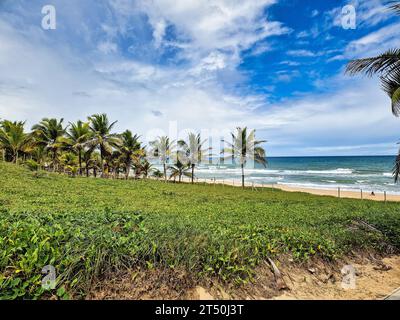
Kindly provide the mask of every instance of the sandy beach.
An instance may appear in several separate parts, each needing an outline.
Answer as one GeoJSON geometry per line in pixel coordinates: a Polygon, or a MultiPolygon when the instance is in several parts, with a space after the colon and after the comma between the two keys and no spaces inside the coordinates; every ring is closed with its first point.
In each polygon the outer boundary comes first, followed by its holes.
{"type": "MultiPolygon", "coordinates": [[[[316,189],[293,186],[288,186],[280,184],[255,184],[247,182],[245,183],[246,187],[263,188],[272,188],[281,190],[289,192],[302,192],[311,194],[315,195],[328,196],[339,197],[339,189],[333,189],[329,190],[325,189],[316,189]]],[[[386,194],[386,200],[384,193],[375,192],[375,195],[373,195],[369,192],[363,191],[354,191],[340,190],[340,198],[348,198],[364,200],[383,201],[387,201],[400,202],[400,195],[386,194]]],[[[237,180],[220,180],[197,178],[195,183],[220,184],[228,185],[230,186],[241,187],[241,182],[237,180]]],[[[181,180],[186,183],[190,182],[190,178],[185,177],[181,180]]]]}
{"type": "MultiPolygon", "coordinates": [[[[288,186],[280,185],[274,185],[274,187],[284,191],[293,192],[303,192],[312,194],[317,195],[330,196],[339,197],[339,190],[330,190],[314,189],[288,186]]],[[[375,195],[371,195],[371,193],[367,192],[363,192],[361,195],[361,189],[359,192],[353,191],[348,191],[340,190],[340,198],[349,198],[369,200],[380,201],[385,201],[385,197],[384,193],[375,193],[375,195]]],[[[400,202],[400,195],[386,194],[386,201],[393,201],[400,202]]]]}

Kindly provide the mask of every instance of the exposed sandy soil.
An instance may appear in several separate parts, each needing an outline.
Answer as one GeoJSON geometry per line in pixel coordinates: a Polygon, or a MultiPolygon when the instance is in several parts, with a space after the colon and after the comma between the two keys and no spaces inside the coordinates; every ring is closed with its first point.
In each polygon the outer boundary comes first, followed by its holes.
{"type": "Polygon", "coordinates": [[[158,299],[188,299],[201,300],[224,299],[335,299],[382,299],[395,290],[400,287],[400,256],[393,256],[381,260],[371,256],[367,258],[361,258],[341,262],[334,266],[321,261],[309,263],[305,265],[299,265],[289,261],[284,264],[275,263],[281,274],[277,279],[269,263],[257,268],[256,276],[251,283],[243,285],[227,285],[211,279],[206,282],[200,283],[183,271],[135,270],[114,275],[97,283],[92,289],[88,299],[139,299],[143,300],[158,299]],[[342,289],[342,278],[341,269],[346,264],[355,267],[355,289],[342,289]]]}
{"type": "Polygon", "coordinates": [[[355,262],[351,264],[356,270],[355,285],[355,289],[346,289],[342,288],[342,275],[336,272],[331,274],[317,271],[314,275],[310,273],[293,270],[295,272],[290,272],[291,270],[286,270],[286,274],[285,278],[290,290],[277,297],[276,299],[323,299],[348,300],[383,299],[396,289],[400,287],[400,256],[394,256],[382,260],[375,263],[355,262]]]}

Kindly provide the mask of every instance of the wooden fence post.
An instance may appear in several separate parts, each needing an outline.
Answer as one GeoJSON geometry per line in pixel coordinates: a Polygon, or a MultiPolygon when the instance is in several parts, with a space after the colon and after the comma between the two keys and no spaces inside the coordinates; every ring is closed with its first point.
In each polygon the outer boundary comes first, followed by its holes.
{"type": "Polygon", "coordinates": [[[341,196],[341,191],[339,186],[338,188],[338,198],[342,197],[341,196]]]}

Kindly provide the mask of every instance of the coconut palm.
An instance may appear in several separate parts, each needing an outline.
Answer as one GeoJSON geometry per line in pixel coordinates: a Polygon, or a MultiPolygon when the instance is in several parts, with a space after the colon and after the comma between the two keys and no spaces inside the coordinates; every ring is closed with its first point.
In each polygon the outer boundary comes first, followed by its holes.
{"type": "MultiPolygon", "coordinates": [[[[350,75],[364,74],[370,77],[374,75],[379,75],[380,77],[383,90],[388,94],[391,100],[392,113],[396,116],[400,116],[400,48],[391,49],[375,57],[359,59],[356,59],[349,62],[346,69],[346,73],[350,75]]],[[[400,14],[400,1],[392,1],[389,8],[399,14],[400,14]]]]}
{"type": "Polygon", "coordinates": [[[152,176],[155,178],[160,179],[158,178],[163,178],[163,173],[158,169],[154,168],[152,172],[152,176]]]}
{"type": "Polygon", "coordinates": [[[122,151],[121,153],[120,149],[116,149],[109,155],[107,155],[108,161],[107,160],[107,165],[110,170],[113,174],[113,178],[118,178],[122,167],[126,167],[124,165],[124,161],[122,151]]]}
{"type": "MultiPolygon", "coordinates": [[[[350,61],[346,69],[346,73],[351,75],[360,74],[358,73],[364,74],[370,77],[374,75],[379,75],[380,77],[382,88],[384,90],[391,100],[391,106],[392,112],[396,117],[400,117],[400,48],[395,49],[391,49],[375,57],[369,58],[358,59],[350,61]]],[[[393,170],[393,174],[396,182],[399,180],[400,170],[400,150],[393,170]]],[[[400,14],[400,1],[392,1],[389,8],[398,14],[400,14]]]]}
{"type": "Polygon", "coordinates": [[[153,156],[159,159],[159,161],[163,164],[163,168],[165,183],[167,180],[167,164],[169,160],[169,159],[175,151],[175,143],[174,141],[170,141],[169,137],[165,136],[160,136],[162,137],[158,137],[155,141],[150,142],[150,146],[152,147],[152,152],[153,156]]]}
{"type": "Polygon", "coordinates": [[[92,133],[91,139],[89,140],[88,145],[92,146],[96,146],[100,151],[101,164],[102,172],[102,177],[105,177],[106,166],[104,162],[107,155],[111,154],[114,148],[118,147],[121,143],[121,139],[118,135],[111,132],[117,121],[110,123],[106,114],[95,114],[88,118],[90,125],[90,129],[92,133]]]}
{"type": "Polygon", "coordinates": [[[63,153],[60,157],[60,163],[62,166],[65,174],[66,173],[70,174],[73,176],[75,176],[78,171],[77,167],[78,163],[76,154],[72,152],[65,152],[67,153],[63,153]]]}
{"type": "Polygon", "coordinates": [[[70,123],[70,127],[66,134],[66,137],[59,139],[64,149],[69,150],[75,153],[78,157],[79,171],[79,175],[83,174],[82,162],[82,158],[84,150],[88,143],[91,137],[91,132],[89,127],[89,123],[85,123],[80,120],[75,123],[70,123]]]}
{"type": "Polygon", "coordinates": [[[138,177],[142,176],[143,178],[147,178],[150,174],[150,173],[155,171],[157,169],[154,169],[153,164],[150,163],[145,157],[141,157],[141,158],[135,161],[134,162],[133,166],[135,171],[135,176],[138,177]]]}
{"type": "Polygon", "coordinates": [[[131,131],[127,130],[121,134],[121,144],[119,148],[120,151],[122,155],[122,160],[124,164],[125,168],[125,172],[126,178],[127,180],[129,178],[130,170],[132,165],[133,157],[139,155],[139,153],[142,153],[141,143],[140,143],[138,135],[133,135],[131,131]]]}
{"type": "Polygon", "coordinates": [[[13,122],[5,120],[1,122],[0,131],[0,144],[4,151],[4,158],[7,159],[7,153],[10,157],[12,162],[17,163],[18,159],[20,153],[24,152],[25,148],[31,143],[31,139],[30,135],[24,132],[24,122],[13,122]]]}
{"type": "Polygon", "coordinates": [[[33,147],[31,152],[30,153],[31,159],[32,159],[38,164],[38,168],[41,169],[45,167],[45,164],[47,160],[47,151],[45,147],[45,146],[42,145],[32,144],[33,147]]]}
{"type": "Polygon", "coordinates": [[[38,145],[45,145],[46,150],[52,154],[52,163],[53,171],[56,171],[57,167],[57,153],[61,146],[60,139],[65,133],[66,128],[63,128],[63,119],[58,120],[53,118],[52,119],[44,118],[40,123],[35,125],[32,127],[33,133],[32,133],[38,145]]]}
{"type": "Polygon", "coordinates": [[[85,151],[83,155],[83,159],[85,163],[86,176],[89,177],[90,175],[90,170],[92,170],[94,177],[97,177],[97,171],[102,169],[101,168],[101,161],[99,153],[94,150],[94,148],[90,148],[85,151]]]}
{"type": "Polygon", "coordinates": [[[194,184],[194,174],[195,166],[201,163],[205,156],[210,150],[210,148],[204,150],[204,145],[206,142],[206,140],[202,141],[200,134],[189,133],[188,136],[187,141],[182,140],[178,141],[178,145],[179,145],[181,149],[179,155],[183,154],[183,159],[182,163],[187,161],[191,167],[191,183],[194,184]]]}
{"type": "Polygon", "coordinates": [[[387,93],[391,100],[392,113],[398,117],[400,114],[400,49],[391,49],[380,55],[375,57],[353,60],[349,62],[346,69],[346,73],[350,75],[355,75],[361,73],[370,77],[376,74],[380,76],[382,88],[387,93]]]}
{"type": "Polygon", "coordinates": [[[179,184],[180,183],[182,179],[182,176],[192,177],[191,171],[191,167],[189,164],[185,164],[180,161],[179,158],[178,158],[175,164],[167,168],[171,171],[170,178],[171,179],[173,178],[175,182],[177,177],[178,177],[179,184]]]}
{"type": "Polygon", "coordinates": [[[266,154],[264,149],[259,145],[267,141],[259,141],[255,140],[255,130],[250,131],[248,135],[247,127],[243,128],[238,127],[236,134],[231,133],[232,137],[232,143],[224,141],[229,147],[223,149],[222,153],[227,154],[240,164],[241,168],[242,182],[242,187],[245,187],[245,181],[244,169],[248,159],[261,164],[265,167],[267,166],[266,154]]]}

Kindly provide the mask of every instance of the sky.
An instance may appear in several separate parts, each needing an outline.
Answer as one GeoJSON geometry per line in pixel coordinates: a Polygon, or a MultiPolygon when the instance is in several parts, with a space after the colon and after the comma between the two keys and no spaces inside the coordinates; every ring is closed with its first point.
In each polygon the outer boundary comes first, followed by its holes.
{"type": "Polygon", "coordinates": [[[145,142],[161,134],[184,136],[188,131],[202,132],[203,138],[211,134],[214,142],[239,126],[256,129],[257,138],[268,141],[264,144],[268,156],[369,155],[391,155],[396,153],[400,136],[400,120],[391,115],[389,98],[382,92],[377,78],[349,77],[343,73],[348,60],[376,55],[387,49],[399,47],[400,17],[389,12],[381,0],[343,1],[339,0],[142,0],[0,0],[0,119],[25,120],[28,128],[45,117],[63,118],[66,124],[96,113],[107,113],[111,121],[118,120],[116,131],[128,129],[141,135],[145,142]],[[355,29],[342,27],[342,7],[352,4],[356,14],[355,29]],[[56,29],[44,29],[41,22],[46,15],[41,9],[47,4],[55,7],[56,29]]]}

